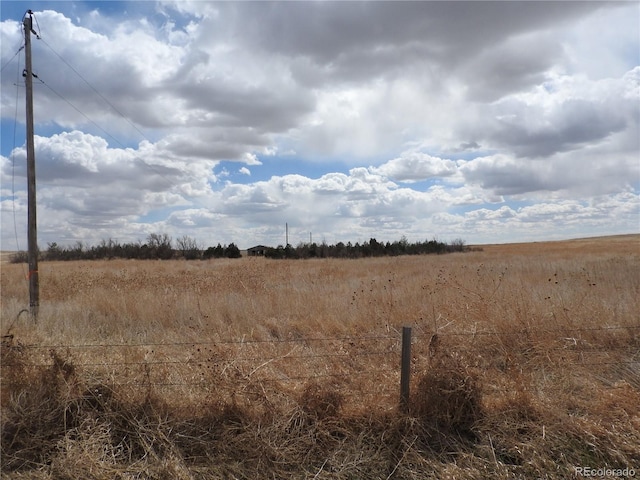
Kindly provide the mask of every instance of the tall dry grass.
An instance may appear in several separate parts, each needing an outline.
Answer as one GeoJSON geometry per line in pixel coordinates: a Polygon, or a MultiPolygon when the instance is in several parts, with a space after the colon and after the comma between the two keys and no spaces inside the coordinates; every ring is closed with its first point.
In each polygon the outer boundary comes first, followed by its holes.
{"type": "Polygon", "coordinates": [[[22,265],[2,265],[2,332],[5,336],[2,349],[2,470],[7,478],[245,478],[568,478],[579,466],[640,469],[640,249],[637,236],[606,239],[488,247],[464,254],[348,260],[271,261],[259,258],[197,262],[111,261],[40,264],[41,308],[36,326],[22,312],[29,299],[22,265]],[[401,326],[413,326],[412,393],[409,416],[397,413],[401,326]]]}

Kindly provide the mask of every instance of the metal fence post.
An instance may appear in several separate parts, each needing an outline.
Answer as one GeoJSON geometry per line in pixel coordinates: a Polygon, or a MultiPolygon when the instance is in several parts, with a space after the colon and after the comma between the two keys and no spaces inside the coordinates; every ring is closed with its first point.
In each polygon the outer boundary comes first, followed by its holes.
{"type": "Polygon", "coordinates": [[[410,383],[411,357],[411,327],[404,326],[402,330],[402,340],[401,363],[400,397],[400,411],[408,415],[409,411],[410,383]]]}

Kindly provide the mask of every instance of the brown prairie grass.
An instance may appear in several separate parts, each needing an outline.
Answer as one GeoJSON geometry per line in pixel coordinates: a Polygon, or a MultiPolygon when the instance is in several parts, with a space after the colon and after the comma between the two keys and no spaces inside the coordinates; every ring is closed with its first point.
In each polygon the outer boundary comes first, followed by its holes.
{"type": "Polygon", "coordinates": [[[154,479],[285,478],[572,478],[576,467],[640,469],[640,236],[624,236],[568,242],[484,246],[483,250],[451,255],[344,260],[271,261],[259,258],[194,262],[150,261],[45,262],[40,265],[41,305],[37,325],[23,311],[29,300],[22,265],[2,264],[1,450],[3,478],[150,478],[154,479]],[[409,415],[398,413],[400,330],[405,324],[413,327],[412,390],[409,415]]]}

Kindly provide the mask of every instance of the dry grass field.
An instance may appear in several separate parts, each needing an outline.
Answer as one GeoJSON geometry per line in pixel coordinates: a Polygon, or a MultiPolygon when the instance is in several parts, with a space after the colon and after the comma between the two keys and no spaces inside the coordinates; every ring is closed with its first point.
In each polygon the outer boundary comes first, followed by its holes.
{"type": "Polygon", "coordinates": [[[559,242],[483,246],[481,251],[443,255],[359,259],[270,260],[262,258],[202,261],[146,261],[44,262],[40,264],[41,305],[37,323],[29,318],[26,265],[2,263],[1,473],[7,479],[190,479],[249,478],[387,479],[580,478],[580,468],[633,469],[640,476],[640,234],[559,242]],[[399,411],[401,327],[413,327],[410,412],[399,411]]]}

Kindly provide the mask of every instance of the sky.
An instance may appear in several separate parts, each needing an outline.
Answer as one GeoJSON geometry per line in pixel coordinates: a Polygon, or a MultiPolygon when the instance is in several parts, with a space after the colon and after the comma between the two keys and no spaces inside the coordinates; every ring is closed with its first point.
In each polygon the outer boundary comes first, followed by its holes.
{"type": "Polygon", "coordinates": [[[0,238],[1,250],[27,250],[27,217],[24,62],[22,19],[28,7],[34,12],[34,28],[40,38],[32,37],[38,232],[39,245],[96,245],[102,240],[143,243],[151,232],[195,239],[201,247],[233,243],[241,247],[284,244],[287,224],[290,243],[387,241],[462,240],[468,244],[544,241],[640,232],[640,2],[508,2],[407,2],[301,1],[297,2],[107,1],[13,2],[0,2],[1,77],[0,238]]]}

